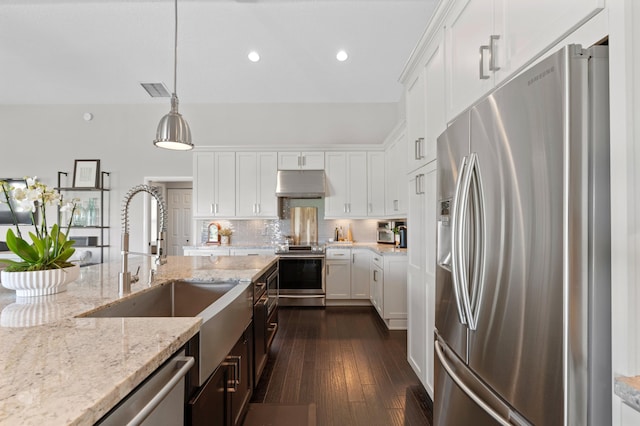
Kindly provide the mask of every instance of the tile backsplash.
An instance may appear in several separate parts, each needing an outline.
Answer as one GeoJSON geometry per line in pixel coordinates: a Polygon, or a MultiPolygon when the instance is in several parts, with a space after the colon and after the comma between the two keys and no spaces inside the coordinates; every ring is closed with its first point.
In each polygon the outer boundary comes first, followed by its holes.
{"type": "MultiPolygon", "coordinates": [[[[284,242],[284,236],[290,235],[290,219],[259,219],[255,220],[240,220],[218,221],[230,223],[234,230],[232,240],[233,244],[276,244],[284,242]]],[[[335,227],[342,227],[345,238],[350,224],[354,241],[359,242],[376,242],[377,219],[323,219],[324,207],[323,199],[298,201],[306,206],[313,206],[318,208],[318,242],[323,243],[334,237],[335,227]]],[[[198,221],[198,226],[201,231],[200,243],[206,241],[208,223],[216,219],[198,221]]]]}

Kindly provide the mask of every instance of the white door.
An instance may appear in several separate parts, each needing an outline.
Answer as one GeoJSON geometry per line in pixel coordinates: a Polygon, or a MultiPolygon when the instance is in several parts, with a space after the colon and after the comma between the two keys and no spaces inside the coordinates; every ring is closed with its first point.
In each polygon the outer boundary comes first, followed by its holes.
{"type": "Polygon", "coordinates": [[[191,234],[192,210],[192,189],[168,189],[167,192],[168,203],[167,247],[168,255],[179,256],[183,256],[183,246],[194,245],[190,242],[191,234]]]}

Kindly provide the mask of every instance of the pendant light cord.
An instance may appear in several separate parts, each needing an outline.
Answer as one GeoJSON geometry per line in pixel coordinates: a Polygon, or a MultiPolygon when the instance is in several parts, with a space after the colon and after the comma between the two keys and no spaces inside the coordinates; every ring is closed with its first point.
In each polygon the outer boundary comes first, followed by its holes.
{"type": "Polygon", "coordinates": [[[178,11],[177,0],[174,1],[175,9],[175,24],[174,29],[175,27],[174,38],[174,93],[173,91],[174,96],[177,96],[177,49],[178,27],[178,11]]]}

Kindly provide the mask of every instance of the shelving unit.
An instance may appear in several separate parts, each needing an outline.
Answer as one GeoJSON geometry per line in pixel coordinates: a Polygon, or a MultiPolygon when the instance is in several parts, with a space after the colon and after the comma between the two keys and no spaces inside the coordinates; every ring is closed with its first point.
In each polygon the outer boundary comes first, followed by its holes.
{"type": "MultiPolygon", "coordinates": [[[[62,181],[62,176],[67,177],[68,173],[59,171],[57,181],[58,185],[56,189],[60,192],[62,205],[67,197],[79,198],[83,203],[90,198],[94,198],[99,199],[99,204],[95,207],[99,208],[99,215],[97,225],[80,226],[72,225],[70,233],[71,237],[97,237],[97,243],[80,246],[76,245],[76,250],[80,248],[95,249],[99,254],[99,262],[93,259],[89,264],[105,262],[105,249],[109,249],[109,213],[110,209],[109,202],[109,193],[110,189],[105,185],[105,179],[111,176],[109,172],[101,172],[99,186],[94,188],[92,187],[73,187],[63,186],[62,181]],[[99,197],[91,197],[86,194],[99,193],[99,197]]],[[[58,206],[57,222],[60,227],[66,227],[68,223],[63,217],[59,207],[58,206]]],[[[91,250],[93,256],[94,250],[91,250]]]]}

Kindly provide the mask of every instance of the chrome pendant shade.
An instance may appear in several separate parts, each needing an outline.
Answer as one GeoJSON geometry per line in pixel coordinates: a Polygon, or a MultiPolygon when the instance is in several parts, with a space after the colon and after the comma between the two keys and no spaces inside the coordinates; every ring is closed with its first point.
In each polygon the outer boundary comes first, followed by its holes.
{"type": "Polygon", "coordinates": [[[189,150],[193,148],[190,129],[186,121],[178,111],[177,83],[177,38],[178,28],[177,5],[177,0],[174,1],[175,9],[175,22],[174,45],[174,89],[171,99],[171,111],[161,119],[158,126],[154,145],[162,148],[174,150],[189,150]]]}
{"type": "Polygon", "coordinates": [[[178,111],[178,98],[174,92],[171,101],[171,111],[162,118],[159,123],[154,144],[159,147],[167,149],[178,150],[189,150],[193,148],[190,129],[188,123],[178,111]]]}

